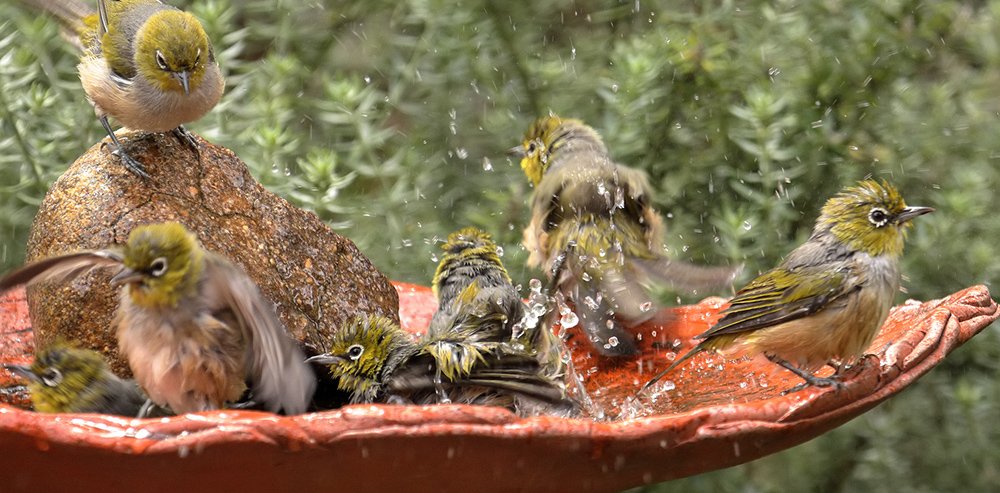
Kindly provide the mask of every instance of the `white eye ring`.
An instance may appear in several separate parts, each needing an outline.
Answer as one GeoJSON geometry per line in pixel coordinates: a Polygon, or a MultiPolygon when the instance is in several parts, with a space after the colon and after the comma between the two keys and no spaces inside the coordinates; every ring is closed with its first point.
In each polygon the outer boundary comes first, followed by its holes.
{"type": "Polygon", "coordinates": [[[168,70],[168,67],[164,56],[160,50],[156,50],[155,55],[155,59],[157,64],[160,69],[165,71],[168,70]]]}
{"type": "Polygon", "coordinates": [[[869,222],[877,228],[884,227],[889,221],[890,217],[888,213],[885,209],[879,207],[875,207],[869,212],[868,217],[869,222]]]}
{"type": "Polygon", "coordinates": [[[356,361],[361,357],[364,352],[364,348],[361,344],[356,344],[349,347],[347,351],[347,355],[352,361],[356,361]]]}
{"type": "Polygon", "coordinates": [[[164,257],[158,257],[151,262],[149,270],[150,275],[154,277],[160,277],[167,271],[168,265],[167,259],[164,257]]]}
{"type": "Polygon", "coordinates": [[[52,387],[56,387],[61,383],[63,379],[63,375],[59,370],[54,368],[49,368],[41,378],[43,382],[46,386],[52,387]]]}

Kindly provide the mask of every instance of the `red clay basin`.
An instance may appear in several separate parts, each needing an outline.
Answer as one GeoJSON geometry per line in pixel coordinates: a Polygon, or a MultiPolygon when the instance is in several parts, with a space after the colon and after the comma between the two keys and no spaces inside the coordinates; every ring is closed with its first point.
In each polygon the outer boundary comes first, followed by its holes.
{"type": "MultiPolygon", "coordinates": [[[[764,360],[728,361],[714,355],[698,355],[667,377],[645,406],[621,406],[643,382],[691,347],[690,337],[708,328],[725,300],[715,298],[662,312],[660,321],[637,328],[643,353],[639,357],[607,362],[590,353],[578,333],[569,332],[576,368],[605,419],[540,417],[520,418],[504,409],[458,405],[420,406],[359,405],[287,418],[260,412],[217,411],[162,419],[130,419],[97,415],[44,415],[20,409],[24,397],[7,391],[0,407],[0,449],[6,463],[2,491],[241,491],[470,491],[617,491],[632,486],[682,477],[746,462],[804,442],[855,417],[905,388],[1000,315],[986,287],[974,286],[940,300],[908,303],[894,308],[863,365],[856,365],[842,389],[816,388],[780,395],[799,382],[796,377],[764,360]]],[[[0,361],[27,362],[34,347],[22,290],[0,299],[0,361]]],[[[427,288],[397,283],[403,325],[419,332],[426,326],[435,304],[427,288]]],[[[15,384],[7,374],[0,375],[0,388],[15,384]]]]}

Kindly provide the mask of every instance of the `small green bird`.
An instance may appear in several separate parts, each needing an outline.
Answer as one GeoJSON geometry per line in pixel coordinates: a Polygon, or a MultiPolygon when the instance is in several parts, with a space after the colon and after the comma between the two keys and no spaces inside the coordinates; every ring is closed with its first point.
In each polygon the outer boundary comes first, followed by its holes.
{"type": "Polygon", "coordinates": [[[521,350],[537,355],[548,376],[561,375],[560,349],[563,343],[548,329],[538,324],[528,324],[525,306],[499,256],[498,247],[489,234],[475,227],[467,227],[451,233],[442,247],[444,252],[434,276],[432,288],[439,301],[438,311],[433,315],[428,330],[428,338],[453,337],[469,342],[494,342],[515,344],[521,350]]]}
{"type": "Polygon", "coordinates": [[[561,385],[541,375],[538,361],[531,355],[514,350],[508,345],[490,342],[472,342],[442,337],[425,338],[418,342],[391,320],[380,316],[357,316],[323,342],[320,348],[326,353],[310,357],[307,362],[326,365],[332,377],[337,378],[339,389],[351,393],[351,403],[387,403],[428,404],[454,402],[459,403],[503,406],[516,409],[521,401],[539,401],[565,408],[574,407],[564,397],[561,385]]]}
{"type": "Polygon", "coordinates": [[[149,177],[143,165],[126,153],[111,127],[108,117],[112,117],[128,128],[146,132],[172,131],[197,151],[197,142],[181,125],[200,118],[217,104],[223,92],[225,83],[209,39],[201,23],[191,14],[154,0],[97,0],[97,11],[80,0],[20,0],[25,3],[53,15],[61,21],[68,31],[67,36],[82,52],[78,69],[84,90],[114,146],[114,152],[128,169],[142,178],[149,177]]]}
{"type": "Polygon", "coordinates": [[[643,284],[658,283],[677,289],[695,292],[723,287],[732,282],[743,267],[701,267],[665,258],[662,246],[663,221],[652,205],[651,189],[645,173],[614,162],[597,131],[578,120],[548,116],[539,119],[530,126],[521,145],[509,151],[521,159],[521,167],[535,188],[530,225],[524,230],[523,244],[530,253],[528,266],[543,268],[554,279],[559,291],[575,305],[582,327],[597,350],[607,356],[633,355],[637,352],[634,338],[622,325],[637,325],[655,316],[655,305],[643,284]],[[566,264],[559,274],[553,274],[553,263],[564,255],[566,264]]]}
{"type": "Polygon", "coordinates": [[[837,384],[841,365],[852,362],[864,354],[887,317],[900,283],[899,259],[903,252],[906,231],[914,217],[933,212],[931,207],[908,207],[895,187],[884,181],[866,180],[843,190],[825,203],[809,240],[791,252],[779,266],[762,274],[738,291],[716,324],[695,338],[703,341],[644,385],[641,393],[692,356],[706,350],[718,351],[727,357],[761,354],[804,379],[808,385],[828,386],[837,384]],[[828,364],[838,369],[832,378],[817,378],[813,372],[828,364]]]}
{"type": "Polygon", "coordinates": [[[289,337],[274,311],[272,303],[263,297],[254,283],[237,267],[221,256],[204,250],[193,235],[177,222],[135,227],[123,248],[86,251],[44,259],[16,270],[0,280],[0,293],[20,284],[48,280],[67,280],[95,268],[117,268],[112,283],[125,286],[115,318],[119,350],[125,356],[136,379],[155,404],[168,406],[178,414],[216,409],[241,398],[248,380],[252,385],[253,400],[274,412],[282,410],[289,415],[306,411],[317,381],[297,344],[289,337]]]}
{"type": "Polygon", "coordinates": [[[120,379],[110,371],[102,356],[95,351],[71,347],[64,344],[56,344],[40,351],[31,366],[15,365],[3,365],[7,370],[26,379],[35,411],[47,413],[102,413],[133,417],[137,416],[147,398],[134,381],[120,379]]]}

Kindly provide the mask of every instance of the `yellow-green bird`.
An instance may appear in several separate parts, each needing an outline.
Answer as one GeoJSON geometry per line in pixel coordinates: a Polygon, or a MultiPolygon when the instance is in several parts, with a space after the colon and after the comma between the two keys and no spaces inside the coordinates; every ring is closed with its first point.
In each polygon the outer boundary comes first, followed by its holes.
{"type": "Polygon", "coordinates": [[[900,285],[899,260],[903,252],[906,231],[915,217],[932,212],[932,208],[907,206],[896,188],[884,181],[866,180],[843,190],[825,203],[810,238],[789,254],[779,266],[762,274],[738,291],[718,322],[696,338],[703,341],[644,385],[640,393],[697,353],[708,350],[718,351],[727,357],[761,354],[804,379],[809,386],[837,385],[840,367],[859,358],[870,345],[887,316],[900,285]],[[813,372],[829,364],[839,371],[831,378],[817,378],[813,372]]]}
{"type": "Polygon", "coordinates": [[[47,413],[102,413],[133,417],[137,416],[147,399],[145,395],[134,381],[120,379],[110,371],[102,356],[97,352],[61,344],[55,344],[40,351],[30,366],[16,365],[3,365],[6,369],[27,380],[33,406],[36,411],[47,413]]]}
{"type": "Polygon", "coordinates": [[[340,389],[350,393],[352,403],[428,404],[453,402],[458,403],[505,406],[514,409],[524,400],[550,403],[558,407],[572,408],[573,404],[564,400],[561,384],[540,375],[538,361],[531,355],[517,351],[502,343],[465,341],[452,337],[431,337],[416,341],[393,321],[379,315],[356,316],[321,344],[322,354],[308,358],[308,362],[325,365],[340,389]]]}
{"type": "Polygon", "coordinates": [[[250,381],[253,401],[275,412],[282,409],[287,415],[305,412],[317,382],[296,342],[289,337],[274,311],[272,302],[263,297],[254,283],[226,258],[203,249],[193,234],[175,221],[136,227],[123,247],[81,252],[45,259],[23,267],[0,279],[0,293],[19,284],[48,280],[67,280],[95,268],[118,269],[111,282],[124,288],[114,322],[120,351],[128,361],[134,377],[155,404],[183,413],[218,409],[239,399],[250,381]]]}
{"type": "Polygon", "coordinates": [[[455,337],[470,342],[496,342],[516,344],[518,348],[537,355],[547,375],[558,375],[561,371],[560,348],[562,344],[552,332],[540,324],[529,325],[524,304],[499,256],[498,247],[489,234],[475,227],[467,227],[451,233],[442,247],[444,252],[433,278],[432,288],[439,301],[438,311],[433,315],[428,330],[428,338],[455,337]]]}
{"type": "Polygon", "coordinates": [[[20,0],[25,3],[56,16],[66,28],[68,38],[83,51],[78,68],[84,90],[114,146],[114,151],[130,171],[143,178],[149,177],[143,165],[126,153],[111,127],[109,115],[127,128],[147,132],[173,131],[197,151],[197,143],[182,125],[200,118],[217,104],[224,90],[224,79],[217,63],[211,43],[200,21],[191,14],[154,0],[97,0],[96,10],[80,0],[20,0]]]}
{"type": "Polygon", "coordinates": [[[644,172],[613,162],[599,133],[579,120],[548,116],[536,120],[527,131],[521,145],[510,150],[511,154],[521,157],[521,167],[535,188],[530,223],[524,231],[523,244],[529,252],[528,266],[543,268],[554,280],[560,292],[574,303],[582,327],[597,350],[608,357],[636,354],[635,338],[622,327],[648,321],[655,313],[655,305],[644,286],[651,283],[699,293],[729,285],[742,267],[701,267],[668,259],[662,249],[663,221],[652,205],[651,188],[644,172]],[[552,265],[560,256],[565,258],[564,268],[558,273],[552,273],[552,265]]]}

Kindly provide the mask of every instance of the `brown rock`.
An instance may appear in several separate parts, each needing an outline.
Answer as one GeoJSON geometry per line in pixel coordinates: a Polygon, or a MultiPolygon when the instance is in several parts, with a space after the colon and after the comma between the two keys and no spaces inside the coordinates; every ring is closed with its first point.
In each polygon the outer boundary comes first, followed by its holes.
{"type": "MultiPolygon", "coordinates": [[[[125,134],[125,144],[131,155],[146,165],[152,179],[143,180],[130,173],[102,144],[95,145],[55,182],[43,201],[34,221],[26,252],[30,261],[80,250],[124,243],[135,226],[175,219],[197,234],[205,248],[225,255],[246,271],[268,298],[276,302],[278,314],[293,335],[313,353],[308,341],[339,326],[342,321],[356,313],[379,313],[398,320],[398,295],[386,277],[378,271],[351,241],[330,230],[314,214],[299,209],[265,189],[252,178],[243,162],[230,151],[200,139],[200,156],[170,133],[162,134],[125,134]]],[[[37,284],[28,290],[28,300],[38,345],[43,346],[58,338],[70,339],[106,354],[118,374],[128,375],[128,365],[118,356],[114,330],[109,326],[117,303],[117,292],[109,286],[110,273],[97,270],[68,283],[37,284]]]]}

